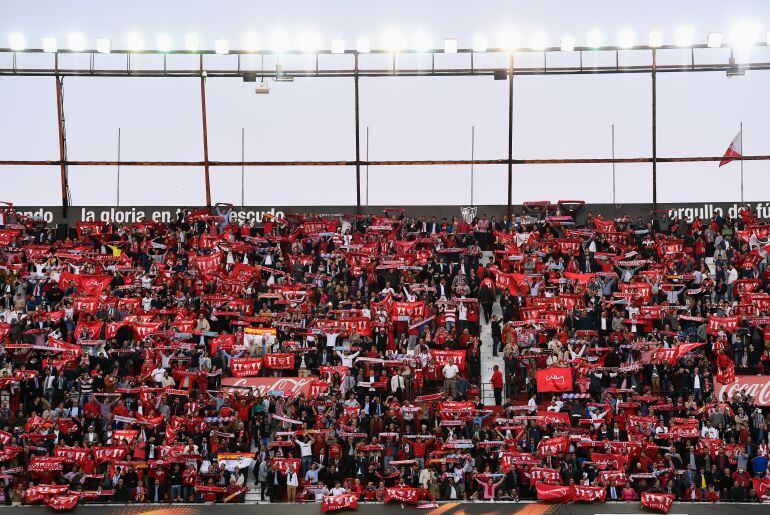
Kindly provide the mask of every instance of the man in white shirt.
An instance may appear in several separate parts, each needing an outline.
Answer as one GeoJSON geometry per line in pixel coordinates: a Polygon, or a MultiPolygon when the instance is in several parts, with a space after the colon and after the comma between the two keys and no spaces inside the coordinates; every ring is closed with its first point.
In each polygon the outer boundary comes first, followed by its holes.
{"type": "Polygon", "coordinates": [[[444,390],[449,398],[454,398],[455,392],[456,377],[459,372],[458,366],[452,362],[448,362],[442,369],[442,374],[445,379],[445,385],[444,390]]]}
{"type": "Polygon", "coordinates": [[[298,485],[298,477],[292,466],[290,465],[287,470],[286,478],[287,492],[287,502],[296,502],[296,493],[298,485]]]}

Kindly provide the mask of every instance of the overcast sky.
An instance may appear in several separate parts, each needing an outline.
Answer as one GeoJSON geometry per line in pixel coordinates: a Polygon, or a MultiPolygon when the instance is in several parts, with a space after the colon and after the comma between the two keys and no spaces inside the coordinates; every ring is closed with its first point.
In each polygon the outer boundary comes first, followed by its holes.
{"type": "MultiPolygon", "coordinates": [[[[392,0],[385,2],[346,0],[272,2],[237,0],[206,1],[202,0],[5,0],[0,30],[0,46],[7,48],[9,33],[23,33],[29,46],[40,47],[43,36],[56,36],[63,47],[72,31],[84,34],[92,48],[97,37],[109,36],[116,48],[125,47],[127,34],[138,31],[152,48],[158,34],[169,34],[176,48],[183,48],[186,33],[199,33],[203,47],[212,48],[215,38],[227,36],[233,48],[243,47],[245,35],[256,32],[265,44],[276,30],[287,34],[295,45],[298,33],[313,30],[327,49],[331,37],[344,37],[351,48],[358,36],[367,35],[379,49],[385,29],[396,28],[410,41],[419,30],[429,35],[437,48],[447,36],[458,38],[461,47],[471,47],[474,35],[485,34],[495,47],[501,30],[512,24],[527,38],[533,31],[544,31],[555,47],[563,34],[572,34],[581,45],[590,29],[600,30],[606,43],[616,43],[620,30],[633,29],[639,44],[645,44],[648,30],[659,29],[670,44],[678,27],[691,26],[699,43],[711,31],[723,31],[727,40],[735,25],[751,19],[763,34],[770,28],[770,1],[613,0],[467,1],[392,0]]],[[[362,159],[365,155],[365,129],[368,125],[370,159],[470,159],[472,126],[476,127],[475,157],[483,159],[507,158],[507,83],[490,77],[424,78],[368,78],[360,80],[362,159]]],[[[245,160],[354,160],[353,79],[305,79],[271,85],[270,95],[254,95],[252,85],[236,79],[208,79],[207,88],[210,160],[240,160],[242,127],[246,130],[245,160]]],[[[615,124],[617,157],[651,156],[651,81],[649,75],[628,75],[519,77],[514,80],[514,158],[608,157],[611,150],[611,124],[615,124]]],[[[117,130],[122,129],[122,160],[203,160],[198,79],[66,78],[63,89],[70,160],[109,160],[117,158],[117,130]]],[[[770,154],[768,130],[770,72],[757,71],[732,79],[718,73],[678,73],[658,75],[658,156],[722,155],[743,121],[745,154],[770,154]]],[[[1,77],[0,82],[0,156],[4,159],[58,159],[54,78],[1,77]]],[[[246,169],[246,205],[262,206],[355,204],[354,167],[246,169]]],[[[369,204],[470,204],[470,167],[453,167],[370,167],[369,204]]],[[[612,165],[515,166],[514,201],[571,199],[612,202],[612,165]]],[[[198,205],[205,202],[202,169],[123,168],[121,172],[121,205],[198,205]]],[[[737,163],[719,169],[716,163],[658,165],[659,202],[739,200],[739,167],[737,163]]],[[[0,199],[23,205],[54,205],[60,202],[59,172],[56,167],[0,168],[0,199]]],[[[69,168],[73,205],[113,205],[117,199],[115,168],[69,168]]],[[[617,170],[617,203],[651,201],[651,165],[618,165],[617,170]]],[[[506,203],[506,166],[476,166],[474,204],[506,203]]],[[[241,203],[241,168],[212,169],[212,200],[241,203]]],[[[770,162],[746,162],[745,171],[746,200],[768,200],[770,162]]],[[[660,62],[685,64],[689,54],[676,50],[661,52],[660,62]]],[[[622,52],[621,63],[648,63],[649,53],[622,52]]],[[[19,56],[20,64],[43,67],[51,56],[19,56]]],[[[445,66],[465,66],[468,55],[439,56],[445,66]]],[[[411,55],[398,62],[405,67],[423,66],[430,60],[411,55]]],[[[490,67],[505,64],[504,55],[476,61],[490,67]]],[[[383,56],[362,57],[362,66],[379,67],[383,56]]],[[[233,56],[212,56],[206,66],[228,64],[233,56]]],[[[756,50],[751,58],[770,62],[770,48],[756,50]]],[[[726,60],[729,51],[717,50],[702,59],[726,60]]],[[[555,56],[559,63],[576,64],[576,54],[555,56]]],[[[161,57],[145,57],[142,66],[159,67],[161,57]]],[[[611,64],[614,55],[597,55],[593,63],[611,64]]],[[[69,58],[63,63],[87,65],[87,57],[69,58]]],[[[99,56],[104,66],[119,66],[113,57],[99,56]]],[[[2,55],[0,66],[10,67],[11,55],[2,55]]],[[[343,65],[351,56],[329,56],[343,65]]]]}

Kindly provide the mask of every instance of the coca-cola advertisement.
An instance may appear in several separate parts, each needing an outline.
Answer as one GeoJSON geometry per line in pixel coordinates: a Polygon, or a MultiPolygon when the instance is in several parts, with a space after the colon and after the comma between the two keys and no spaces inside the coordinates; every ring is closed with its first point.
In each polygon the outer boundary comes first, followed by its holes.
{"type": "Polygon", "coordinates": [[[728,401],[736,393],[741,392],[745,393],[753,397],[755,404],[759,406],[770,406],[770,375],[758,375],[754,376],[748,375],[735,375],[736,380],[730,384],[722,384],[715,380],[715,392],[719,401],[722,401],[726,394],[728,401]]]}
{"type": "Polygon", "coordinates": [[[318,377],[314,376],[307,377],[265,377],[223,378],[222,383],[228,393],[238,393],[239,390],[250,389],[254,391],[256,395],[265,396],[270,394],[270,392],[280,392],[287,397],[291,397],[302,394],[309,395],[312,384],[318,381],[318,377]]]}

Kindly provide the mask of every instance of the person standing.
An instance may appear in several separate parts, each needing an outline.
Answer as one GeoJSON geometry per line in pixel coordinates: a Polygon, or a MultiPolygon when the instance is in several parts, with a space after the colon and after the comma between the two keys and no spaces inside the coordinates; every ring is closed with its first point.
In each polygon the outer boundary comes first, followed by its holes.
{"type": "Polygon", "coordinates": [[[498,356],[498,351],[502,337],[501,326],[501,321],[498,316],[494,314],[491,319],[491,333],[493,345],[492,348],[492,356],[498,356]]]}
{"type": "Polygon", "coordinates": [[[293,466],[289,466],[287,470],[286,476],[287,494],[287,502],[296,502],[296,493],[298,485],[298,474],[294,471],[293,466]]]}
{"type": "Polygon", "coordinates": [[[499,406],[502,405],[502,393],[504,386],[504,380],[502,372],[499,369],[499,365],[493,365],[493,373],[491,378],[491,382],[494,394],[495,405],[499,406]]]}

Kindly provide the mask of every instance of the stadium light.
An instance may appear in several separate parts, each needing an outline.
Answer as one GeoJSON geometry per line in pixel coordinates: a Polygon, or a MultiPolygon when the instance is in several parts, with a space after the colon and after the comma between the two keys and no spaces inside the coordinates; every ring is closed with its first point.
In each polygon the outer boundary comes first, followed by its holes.
{"type": "Polygon", "coordinates": [[[632,48],[635,44],[635,35],[632,30],[625,29],[627,30],[623,30],[619,33],[618,40],[618,46],[621,48],[632,48]]]}
{"type": "Polygon", "coordinates": [[[244,39],[244,49],[249,52],[256,52],[260,50],[261,46],[261,42],[260,38],[258,34],[253,32],[246,35],[244,39]]]}
{"type": "Polygon", "coordinates": [[[455,38],[445,38],[444,45],[444,53],[451,54],[457,53],[458,47],[458,40],[455,38]]]}
{"type": "Polygon", "coordinates": [[[383,39],[385,49],[393,53],[397,53],[403,50],[404,45],[403,38],[399,31],[396,29],[389,29],[384,32],[383,39]]]}
{"type": "Polygon", "coordinates": [[[110,38],[101,37],[96,39],[96,48],[98,53],[105,54],[111,54],[112,44],[110,38]]]}
{"type": "Polygon", "coordinates": [[[766,35],[766,45],[770,46],[770,31],[768,31],[766,35]]]}
{"type": "Polygon", "coordinates": [[[160,34],[157,38],[157,47],[160,52],[168,52],[172,50],[172,41],[169,35],[164,34],[160,34]]]}
{"type": "Polygon", "coordinates": [[[44,52],[49,53],[56,53],[58,50],[58,45],[56,37],[44,37],[42,41],[43,43],[43,48],[44,52]]]}
{"type": "Polygon", "coordinates": [[[12,33],[9,38],[10,48],[15,51],[21,51],[26,49],[26,41],[24,36],[20,33],[12,33]]]}
{"type": "Polygon", "coordinates": [[[77,52],[81,52],[86,50],[87,44],[86,38],[82,34],[78,33],[71,33],[68,37],[68,46],[70,51],[77,52]]]}
{"type": "Polygon", "coordinates": [[[694,30],[690,27],[680,27],[675,34],[675,44],[680,47],[690,47],[693,45],[694,37],[694,30]]]}
{"type": "Polygon", "coordinates": [[[561,51],[566,52],[570,52],[574,50],[575,46],[575,38],[570,35],[566,35],[561,38],[560,47],[561,51]]]}
{"type": "Polygon", "coordinates": [[[596,48],[600,47],[602,42],[601,33],[597,30],[592,30],[587,33],[586,42],[587,46],[592,48],[596,48]]]}
{"type": "Polygon", "coordinates": [[[472,47],[474,52],[486,52],[488,45],[488,38],[483,35],[476,35],[473,39],[473,45],[472,47]]]}
{"type": "Polygon", "coordinates": [[[707,47],[712,48],[718,48],[722,47],[723,41],[723,36],[721,32],[709,32],[707,38],[707,47]]]}
{"type": "Polygon", "coordinates": [[[198,35],[194,33],[188,33],[185,38],[185,47],[187,51],[196,52],[200,49],[200,39],[198,35]]]}
{"type": "Polygon", "coordinates": [[[356,49],[358,53],[369,53],[371,49],[371,43],[369,38],[365,36],[357,38],[356,45],[356,49]]]}
{"type": "Polygon", "coordinates": [[[650,31],[648,35],[648,46],[652,48],[660,48],[663,44],[663,35],[661,31],[650,31]]]}
{"type": "Polygon", "coordinates": [[[284,33],[280,31],[274,31],[270,36],[270,49],[275,53],[280,55],[286,53],[290,48],[290,42],[288,36],[284,33]]]}
{"type": "Polygon", "coordinates": [[[229,44],[229,40],[225,38],[219,38],[215,40],[214,45],[215,53],[217,54],[224,55],[229,54],[230,48],[229,44]]]}
{"type": "Polygon", "coordinates": [[[432,42],[430,36],[426,32],[422,31],[418,31],[413,37],[414,46],[414,50],[418,52],[423,53],[429,52],[432,48],[432,42]]]}
{"type": "Polygon", "coordinates": [[[127,46],[130,51],[137,51],[142,49],[144,44],[142,36],[138,33],[132,33],[127,36],[127,46]]]}
{"type": "Polygon", "coordinates": [[[300,33],[298,37],[298,47],[301,52],[309,54],[314,54],[318,52],[320,48],[320,40],[317,34],[309,31],[305,31],[300,33]]]}
{"type": "Polygon", "coordinates": [[[736,25],[732,28],[730,40],[731,47],[740,52],[748,52],[751,46],[755,45],[759,39],[759,31],[756,24],[749,22],[744,22],[736,25]]]}
{"type": "Polygon", "coordinates": [[[521,36],[518,30],[512,27],[507,27],[500,32],[500,41],[501,47],[509,51],[513,51],[521,47],[521,36]]]}
{"type": "Polygon", "coordinates": [[[346,51],[345,39],[341,38],[333,38],[331,41],[331,54],[342,54],[346,51]]]}
{"type": "Polygon", "coordinates": [[[532,50],[543,50],[547,47],[548,41],[548,37],[546,33],[542,31],[534,31],[530,37],[530,45],[529,45],[532,50]]]}

